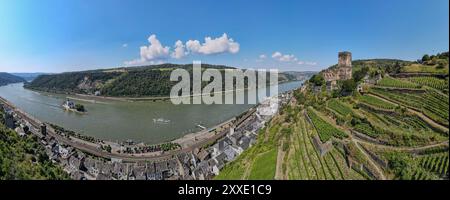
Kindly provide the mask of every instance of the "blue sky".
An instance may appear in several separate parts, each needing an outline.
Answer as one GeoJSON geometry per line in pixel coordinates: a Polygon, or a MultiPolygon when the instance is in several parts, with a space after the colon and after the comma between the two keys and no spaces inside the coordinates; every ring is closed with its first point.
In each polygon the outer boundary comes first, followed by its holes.
{"type": "Polygon", "coordinates": [[[0,71],[15,72],[60,72],[164,62],[179,63],[190,63],[194,60],[200,60],[205,63],[222,64],[245,68],[278,68],[282,70],[319,70],[336,63],[338,51],[347,50],[352,52],[354,59],[377,58],[398,58],[408,60],[414,60],[426,53],[431,54],[448,50],[449,42],[449,0],[363,0],[268,1],[245,0],[210,1],[206,0],[164,0],[158,1],[140,0],[74,0],[70,1],[50,0],[0,0],[0,71]],[[179,48],[175,56],[175,43],[179,40],[179,48]],[[153,45],[148,41],[153,34],[153,45]],[[210,41],[205,43],[205,37],[210,37],[210,41]]]}

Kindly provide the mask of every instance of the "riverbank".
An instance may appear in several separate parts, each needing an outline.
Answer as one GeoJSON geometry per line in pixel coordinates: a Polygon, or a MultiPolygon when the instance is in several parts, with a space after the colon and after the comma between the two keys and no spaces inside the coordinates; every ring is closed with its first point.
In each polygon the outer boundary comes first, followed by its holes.
{"type": "MultiPolygon", "coordinates": [[[[170,101],[171,97],[169,96],[142,96],[138,97],[126,96],[106,96],[89,94],[75,93],[58,91],[54,91],[48,92],[50,91],[28,88],[24,87],[25,89],[37,92],[51,93],[63,95],[67,95],[77,97],[81,97],[85,99],[79,99],[94,102],[101,100],[122,101],[128,102],[149,101],[170,101]]],[[[242,89],[227,90],[215,92],[203,94],[193,94],[182,96],[176,98],[191,98],[203,96],[208,96],[212,94],[220,94],[224,95],[236,92],[244,92],[249,90],[249,88],[242,89]]],[[[286,84],[298,82],[302,82],[305,80],[292,80],[290,81],[279,81],[276,85],[286,84]]],[[[271,85],[267,85],[266,88],[273,87],[275,84],[271,85]]],[[[254,88],[258,90],[262,88],[254,88]]]]}
{"type": "MultiPolygon", "coordinates": [[[[17,121],[24,121],[24,124],[31,124],[33,130],[39,130],[42,124],[47,124],[47,132],[53,137],[65,144],[81,150],[93,155],[105,158],[114,159],[121,159],[127,161],[135,161],[146,160],[161,159],[175,155],[178,153],[191,150],[194,148],[198,148],[206,144],[213,142],[224,135],[224,130],[229,127],[234,122],[234,118],[221,123],[207,130],[203,130],[198,132],[185,135],[180,138],[175,139],[169,142],[180,144],[181,149],[174,151],[165,152],[161,151],[157,152],[152,152],[137,154],[118,153],[126,146],[120,143],[105,140],[93,139],[94,142],[88,141],[64,132],[55,130],[54,126],[48,123],[43,122],[23,111],[5,99],[0,96],[0,103],[5,105],[16,115],[17,121]],[[101,147],[105,145],[109,145],[114,148],[110,153],[101,149],[101,147]]],[[[140,143],[135,145],[128,145],[127,148],[142,147],[143,143],[140,143]]],[[[38,132],[35,132],[37,136],[42,137],[44,136],[38,132]]],[[[151,144],[155,146],[159,144],[151,144]]]]}

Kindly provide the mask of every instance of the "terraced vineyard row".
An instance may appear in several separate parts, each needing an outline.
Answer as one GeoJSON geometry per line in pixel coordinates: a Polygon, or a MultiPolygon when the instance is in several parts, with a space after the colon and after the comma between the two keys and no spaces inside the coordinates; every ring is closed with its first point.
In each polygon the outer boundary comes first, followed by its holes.
{"type": "Polygon", "coordinates": [[[368,135],[368,136],[376,138],[378,135],[377,131],[371,126],[369,125],[371,124],[365,123],[360,123],[356,125],[355,125],[354,129],[360,133],[362,133],[368,135]]]}
{"type": "Polygon", "coordinates": [[[438,174],[439,175],[444,175],[448,173],[449,159],[449,154],[447,153],[440,153],[442,154],[429,155],[422,158],[421,157],[420,163],[421,167],[422,167],[430,171],[438,174]]]}
{"type": "Polygon", "coordinates": [[[443,95],[438,93],[434,91],[428,90],[423,94],[418,94],[402,93],[394,91],[389,91],[379,88],[372,88],[371,91],[373,93],[401,103],[406,106],[413,109],[418,110],[430,118],[438,123],[448,126],[449,124],[448,118],[449,118],[448,112],[449,112],[448,96],[443,95]]]}
{"type": "Polygon", "coordinates": [[[338,150],[334,148],[329,152],[321,157],[312,142],[312,136],[317,134],[312,125],[308,123],[304,117],[300,116],[298,121],[295,125],[295,130],[291,139],[291,147],[293,148],[288,155],[287,164],[287,178],[291,180],[296,180],[300,179],[305,180],[347,180],[364,179],[364,177],[359,174],[348,166],[343,155],[338,150]]]}
{"type": "Polygon", "coordinates": [[[411,88],[416,89],[421,88],[421,86],[417,84],[407,81],[405,81],[389,77],[385,77],[379,81],[377,85],[385,87],[405,88],[411,88]]]}
{"type": "Polygon", "coordinates": [[[347,137],[347,134],[341,130],[330,124],[323,119],[315,113],[315,111],[311,108],[307,108],[307,113],[312,122],[317,130],[319,137],[322,142],[326,142],[327,141],[333,137],[339,138],[343,138],[347,137]]]}
{"type": "Polygon", "coordinates": [[[439,178],[435,175],[423,169],[417,169],[414,173],[411,178],[413,180],[435,180],[439,178]]]}
{"type": "Polygon", "coordinates": [[[444,79],[441,79],[433,77],[412,77],[408,79],[414,83],[421,85],[425,85],[439,90],[448,90],[449,85],[448,84],[444,79]]]}
{"type": "Polygon", "coordinates": [[[330,99],[332,100],[328,101],[328,107],[343,116],[347,116],[353,113],[351,109],[342,103],[335,99],[330,99]]]}
{"type": "Polygon", "coordinates": [[[396,106],[396,105],[389,102],[384,101],[378,98],[368,95],[364,95],[359,97],[359,100],[362,102],[375,107],[383,109],[391,110],[397,107],[396,106]]]}
{"type": "Polygon", "coordinates": [[[425,101],[423,105],[424,111],[423,109],[424,113],[425,114],[431,118],[439,123],[444,124],[448,126],[449,120],[448,122],[449,116],[449,97],[434,91],[427,91],[427,92],[424,96],[425,101]]]}

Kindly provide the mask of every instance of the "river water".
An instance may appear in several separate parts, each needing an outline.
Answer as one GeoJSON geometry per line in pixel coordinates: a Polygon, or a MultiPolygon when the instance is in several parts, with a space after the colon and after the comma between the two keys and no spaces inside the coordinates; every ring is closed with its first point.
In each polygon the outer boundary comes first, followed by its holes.
{"type": "MultiPolygon", "coordinates": [[[[254,105],[249,104],[219,105],[218,104],[208,105],[203,104],[199,105],[175,105],[170,101],[143,101],[135,102],[104,100],[93,102],[75,100],[75,102],[83,104],[88,112],[85,115],[64,110],[61,106],[65,99],[71,96],[32,91],[23,88],[23,83],[19,83],[0,87],[0,96],[6,99],[27,113],[42,121],[52,123],[77,132],[105,140],[114,141],[124,141],[130,139],[134,141],[154,144],[169,141],[181,137],[186,134],[199,131],[197,124],[207,127],[212,127],[231,118],[240,114],[254,105]],[[160,122],[153,119],[163,119],[168,121],[160,122]]],[[[301,81],[296,81],[278,85],[278,91],[282,92],[300,87],[302,83],[301,81]]]]}

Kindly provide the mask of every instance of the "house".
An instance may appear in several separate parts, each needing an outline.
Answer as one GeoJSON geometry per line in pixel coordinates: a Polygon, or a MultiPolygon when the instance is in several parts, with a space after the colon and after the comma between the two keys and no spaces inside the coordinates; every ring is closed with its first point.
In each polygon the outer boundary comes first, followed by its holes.
{"type": "Polygon", "coordinates": [[[240,132],[235,132],[234,134],[229,137],[232,142],[233,145],[237,145],[239,141],[243,135],[242,132],[238,131],[240,132]]]}
{"type": "Polygon", "coordinates": [[[181,163],[185,163],[187,164],[189,162],[190,158],[188,154],[186,153],[181,153],[177,155],[177,157],[181,163]]]}
{"type": "Polygon", "coordinates": [[[217,167],[218,169],[222,169],[224,166],[226,162],[226,155],[223,153],[220,154],[213,159],[215,159],[217,163],[217,167]]]}
{"type": "Polygon", "coordinates": [[[104,174],[108,176],[110,176],[113,170],[113,166],[112,163],[108,162],[97,161],[96,164],[98,170],[99,168],[99,172],[104,174]]]}
{"type": "Polygon", "coordinates": [[[155,165],[155,172],[157,173],[161,173],[165,172],[169,170],[168,166],[167,161],[163,161],[159,162],[156,162],[155,165]]]}
{"type": "Polygon", "coordinates": [[[210,159],[208,162],[208,164],[210,167],[212,173],[216,175],[219,175],[220,170],[219,169],[217,165],[218,165],[217,161],[214,159],[210,159]]]}
{"type": "Polygon", "coordinates": [[[176,160],[174,159],[172,159],[168,161],[168,168],[174,172],[175,174],[175,171],[179,171],[177,170],[178,168],[178,164],[176,160]]]}
{"type": "Polygon", "coordinates": [[[363,87],[364,89],[364,85],[365,84],[361,83],[357,85],[357,91],[361,93],[365,92],[364,91],[363,87]]]}
{"type": "Polygon", "coordinates": [[[201,161],[208,159],[208,158],[210,154],[207,150],[204,149],[200,151],[197,155],[198,159],[201,161]]]}
{"type": "Polygon", "coordinates": [[[239,155],[239,150],[235,149],[234,147],[230,145],[225,148],[223,152],[226,156],[225,160],[229,162],[230,161],[234,160],[237,155],[239,155]]]}
{"type": "Polygon", "coordinates": [[[79,171],[74,171],[70,173],[70,176],[72,180],[84,180],[86,179],[83,173],[79,171]]]}
{"type": "Polygon", "coordinates": [[[60,156],[61,158],[66,159],[68,158],[69,154],[69,150],[65,148],[58,144],[54,143],[52,150],[53,153],[60,156]]]}
{"type": "Polygon", "coordinates": [[[17,134],[21,137],[24,137],[26,134],[22,127],[18,126],[20,127],[17,127],[13,130],[17,133],[19,133],[17,134]]]}
{"type": "Polygon", "coordinates": [[[337,81],[335,80],[330,80],[332,81],[327,81],[326,83],[326,87],[327,91],[331,91],[336,89],[338,88],[337,85],[337,81]]]}
{"type": "Polygon", "coordinates": [[[68,160],[68,164],[70,169],[73,171],[78,171],[80,168],[82,163],[81,160],[74,156],[70,156],[68,160]]]}
{"type": "Polygon", "coordinates": [[[154,163],[146,163],[146,174],[147,180],[161,180],[162,178],[162,173],[159,172],[159,173],[156,172],[155,165],[154,163]]]}
{"type": "Polygon", "coordinates": [[[364,82],[364,83],[372,85],[374,85],[378,83],[378,81],[382,79],[382,77],[381,73],[378,73],[373,77],[372,78],[368,75],[367,75],[363,78],[364,82]]]}
{"type": "Polygon", "coordinates": [[[232,142],[229,137],[225,137],[221,139],[220,139],[217,144],[217,145],[212,146],[214,147],[213,150],[216,154],[217,155],[219,153],[224,151],[225,147],[231,145],[232,143],[232,142]]]}
{"type": "Polygon", "coordinates": [[[208,162],[207,161],[203,161],[198,164],[198,166],[194,169],[193,173],[193,177],[198,180],[205,180],[208,176],[209,172],[208,168],[209,168],[208,162]]]}
{"type": "Polygon", "coordinates": [[[186,175],[181,178],[184,180],[195,180],[193,179],[195,178],[190,175],[186,175]]]}
{"type": "Polygon", "coordinates": [[[126,164],[121,163],[117,162],[113,162],[112,167],[112,175],[118,179],[121,180],[126,180],[127,178],[127,173],[126,164]]]}
{"type": "Polygon", "coordinates": [[[146,166],[145,164],[141,164],[139,163],[135,165],[131,168],[133,169],[132,171],[134,175],[136,181],[137,180],[145,180],[147,179],[146,172],[146,166]]]}
{"type": "Polygon", "coordinates": [[[107,175],[102,173],[100,173],[96,176],[96,180],[108,180],[111,178],[107,175]]]}
{"type": "Polygon", "coordinates": [[[251,139],[249,137],[245,136],[241,138],[241,140],[238,145],[238,148],[240,148],[240,151],[243,151],[250,147],[250,145],[251,139]]]}
{"type": "Polygon", "coordinates": [[[94,160],[90,158],[86,158],[83,164],[83,168],[90,174],[96,176],[99,174],[99,171],[96,165],[95,160],[94,160]]]}

